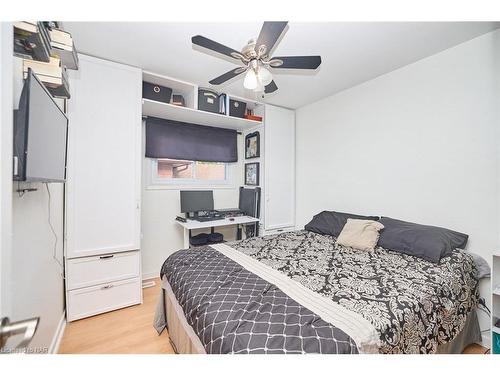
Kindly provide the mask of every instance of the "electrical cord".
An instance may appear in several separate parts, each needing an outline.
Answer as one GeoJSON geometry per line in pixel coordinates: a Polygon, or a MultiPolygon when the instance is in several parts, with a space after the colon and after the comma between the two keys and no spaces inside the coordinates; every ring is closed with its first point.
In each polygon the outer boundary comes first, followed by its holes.
{"type": "Polygon", "coordinates": [[[53,254],[53,258],[55,261],[59,266],[61,270],[61,276],[63,271],[64,267],[57,257],[57,253],[58,237],[56,232],[51,221],[51,193],[49,188],[48,183],[44,183],[47,191],[48,197],[48,223],[52,233],[54,237],[53,254]]]}
{"type": "MultiPolygon", "coordinates": [[[[490,319],[491,317],[491,312],[489,308],[487,307],[486,302],[484,298],[479,298],[478,303],[479,306],[476,308],[481,311],[482,311],[487,314],[490,319]]],[[[489,328],[488,329],[482,330],[481,329],[481,333],[488,332],[492,330],[489,328]]]]}

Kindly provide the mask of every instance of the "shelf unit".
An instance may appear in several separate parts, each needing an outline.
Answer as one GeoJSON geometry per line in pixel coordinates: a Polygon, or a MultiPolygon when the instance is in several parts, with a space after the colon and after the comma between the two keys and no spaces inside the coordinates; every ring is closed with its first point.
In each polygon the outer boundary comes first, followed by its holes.
{"type": "MultiPolygon", "coordinates": [[[[261,121],[252,120],[198,110],[197,106],[198,102],[198,86],[195,84],[160,75],[151,72],[143,71],[143,81],[153,83],[171,88],[174,94],[179,94],[183,96],[185,100],[185,107],[177,106],[172,104],[159,102],[147,99],[142,99],[142,115],[201,125],[231,129],[242,131],[262,124],[261,121]]],[[[228,100],[233,99],[245,102],[247,105],[247,109],[252,109],[256,115],[263,115],[264,111],[264,104],[260,102],[246,98],[228,95],[228,100]]]]}
{"type": "Polygon", "coordinates": [[[500,318],[500,251],[493,252],[492,267],[492,285],[491,283],[492,291],[492,344],[492,354],[500,354],[499,346],[495,345],[495,341],[500,340],[500,328],[496,327],[495,324],[500,318]]]}

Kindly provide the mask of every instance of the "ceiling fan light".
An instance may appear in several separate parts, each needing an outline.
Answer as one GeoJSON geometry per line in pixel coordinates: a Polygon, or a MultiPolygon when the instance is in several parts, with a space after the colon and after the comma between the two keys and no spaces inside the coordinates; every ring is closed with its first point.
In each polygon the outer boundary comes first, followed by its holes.
{"type": "Polygon", "coordinates": [[[261,82],[263,86],[266,86],[271,83],[273,79],[272,75],[269,71],[269,70],[262,66],[259,68],[258,75],[259,81],[261,82]]]}
{"type": "Polygon", "coordinates": [[[253,90],[257,87],[259,83],[258,80],[257,76],[255,73],[254,69],[250,68],[247,72],[244,79],[244,86],[246,89],[253,90]]]}
{"type": "Polygon", "coordinates": [[[265,88],[265,84],[264,86],[260,80],[258,80],[257,86],[252,90],[257,93],[261,93],[264,92],[265,88]]]}

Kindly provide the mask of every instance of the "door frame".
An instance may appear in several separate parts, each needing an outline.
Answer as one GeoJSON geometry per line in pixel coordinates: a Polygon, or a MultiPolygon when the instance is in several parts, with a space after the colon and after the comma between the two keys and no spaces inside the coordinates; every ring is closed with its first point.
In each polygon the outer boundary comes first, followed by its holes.
{"type": "Polygon", "coordinates": [[[12,22],[0,22],[0,134],[0,161],[1,165],[0,170],[0,316],[6,316],[11,315],[12,310],[11,306],[10,285],[10,258],[12,246],[12,205],[13,183],[12,177],[13,133],[13,28],[12,22]]]}

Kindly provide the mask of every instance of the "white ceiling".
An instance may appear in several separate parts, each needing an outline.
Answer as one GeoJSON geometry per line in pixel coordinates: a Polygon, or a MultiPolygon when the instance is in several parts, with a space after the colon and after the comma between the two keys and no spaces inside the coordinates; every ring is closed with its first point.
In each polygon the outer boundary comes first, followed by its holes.
{"type": "MultiPolygon", "coordinates": [[[[288,74],[276,73],[274,77],[279,89],[276,93],[266,96],[264,101],[289,108],[297,108],[356,85],[466,41],[500,27],[500,23],[488,22],[432,22],[364,23],[360,22],[348,23],[302,23],[290,22],[288,30],[273,55],[322,55],[322,66],[312,74],[288,74]]],[[[262,23],[209,23],[135,22],[65,22],[64,26],[73,36],[77,48],[80,52],[131,65],[207,87],[209,80],[234,68],[233,64],[193,49],[190,37],[200,34],[239,51],[250,38],[257,38],[262,23]]],[[[244,90],[241,79],[217,87],[217,90],[249,98],[255,98],[252,92],[244,90]]]]}

